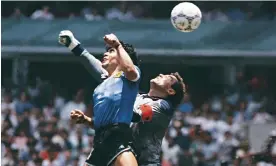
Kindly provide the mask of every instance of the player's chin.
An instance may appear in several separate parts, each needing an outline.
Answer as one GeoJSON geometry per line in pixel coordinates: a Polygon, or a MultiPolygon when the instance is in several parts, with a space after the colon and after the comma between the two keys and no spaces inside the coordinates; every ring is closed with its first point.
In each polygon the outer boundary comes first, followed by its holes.
{"type": "Polygon", "coordinates": [[[150,82],[151,84],[155,84],[155,79],[151,79],[150,82]]]}
{"type": "Polygon", "coordinates": [[[156,79],[152,79],[150,82],[151,85],[155,86],[159,86],[158,81],[156,79]]]}
{"type": "Polygon", "coordinates": [[[158,77],[154,78],[149,81],[152,83],[159,84],[159,82],[160,82],[158,77]]]}
{"type": "Polygon", "coordinates": [[[102,65],[103,68],[107,68],[108,64],[107,62],[103,62],[102,65]]]}

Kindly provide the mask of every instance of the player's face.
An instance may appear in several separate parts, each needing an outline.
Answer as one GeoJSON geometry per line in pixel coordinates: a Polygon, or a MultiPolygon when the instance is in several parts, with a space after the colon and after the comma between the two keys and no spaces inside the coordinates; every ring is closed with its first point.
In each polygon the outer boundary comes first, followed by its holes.
{"type": "Polygon", "coordinates": [[[167,74],[168,75],[158,74],[160,75],[155,78],[151,80],[151,83],[168,93],[168,95],[174,95],[175,93],[176,92],[172,89],[172,85],[176,82],[177,82],[177,78],[175,76],[167,74]]]}
{"type": "Polygon", "coordinates": [[[105,51],[102,61],[102,67],[106,69],[107,68],[112,66],[116,68],[117,64],[118,66],[117,57],[117,50],[114,48],[110,48],[106,53],[105,51]]]}

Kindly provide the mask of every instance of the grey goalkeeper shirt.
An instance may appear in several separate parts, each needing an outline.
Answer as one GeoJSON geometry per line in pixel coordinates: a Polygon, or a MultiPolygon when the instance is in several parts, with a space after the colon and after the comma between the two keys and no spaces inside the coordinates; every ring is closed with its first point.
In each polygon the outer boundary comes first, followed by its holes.
{"type": "Polygon", "coordinates": [[[153,110],[153,117],[151,122],[144,122],[140,121],[132,124],[131,127],[133,130],[134,143],[135,151],[138,155],[138,161],[139,165],[154,164],[160,163],[161,159],[160,157],[161,153],[161,148],[162,140],[164,136],[173,114],[173,110],[170,104],[165,99],[151,97],[146,94],[141,94],[143,95],[138,94],[134,106],[134,113],[138,111],[140,106],[144,104],[150,105],[153,110]]]}

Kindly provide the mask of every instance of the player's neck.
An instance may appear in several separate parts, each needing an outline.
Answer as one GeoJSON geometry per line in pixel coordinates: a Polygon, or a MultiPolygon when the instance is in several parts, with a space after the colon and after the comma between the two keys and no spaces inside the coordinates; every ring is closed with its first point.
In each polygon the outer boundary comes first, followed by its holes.
{"type": "Polygon", "coordinates": [[[154,97],[164,98],[168,95],[167,94],[161,91],[154,89],[150,89],[150,91],[148,93],[149,96],[154,97]]]}
{"type": "Polygon", "coordinates": [[[108,71],[110,77],[111,76],[112,76],[121,71],[119,68],[116,68],[116,69],[108,71]]]}

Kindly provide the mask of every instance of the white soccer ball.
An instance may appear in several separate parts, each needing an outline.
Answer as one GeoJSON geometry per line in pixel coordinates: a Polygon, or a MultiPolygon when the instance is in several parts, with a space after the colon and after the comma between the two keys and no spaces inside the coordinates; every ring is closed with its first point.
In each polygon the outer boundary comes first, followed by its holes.
{"type": "Polygon", "coordinates": [[[192,3],[188,2],[182,2],[174,7],[171,12],[171,21],[174,27],[178,30],[182,32],[191,32],[198,28],[201,22],[202,14],[200,10],[197,6],[192,3]]]}

